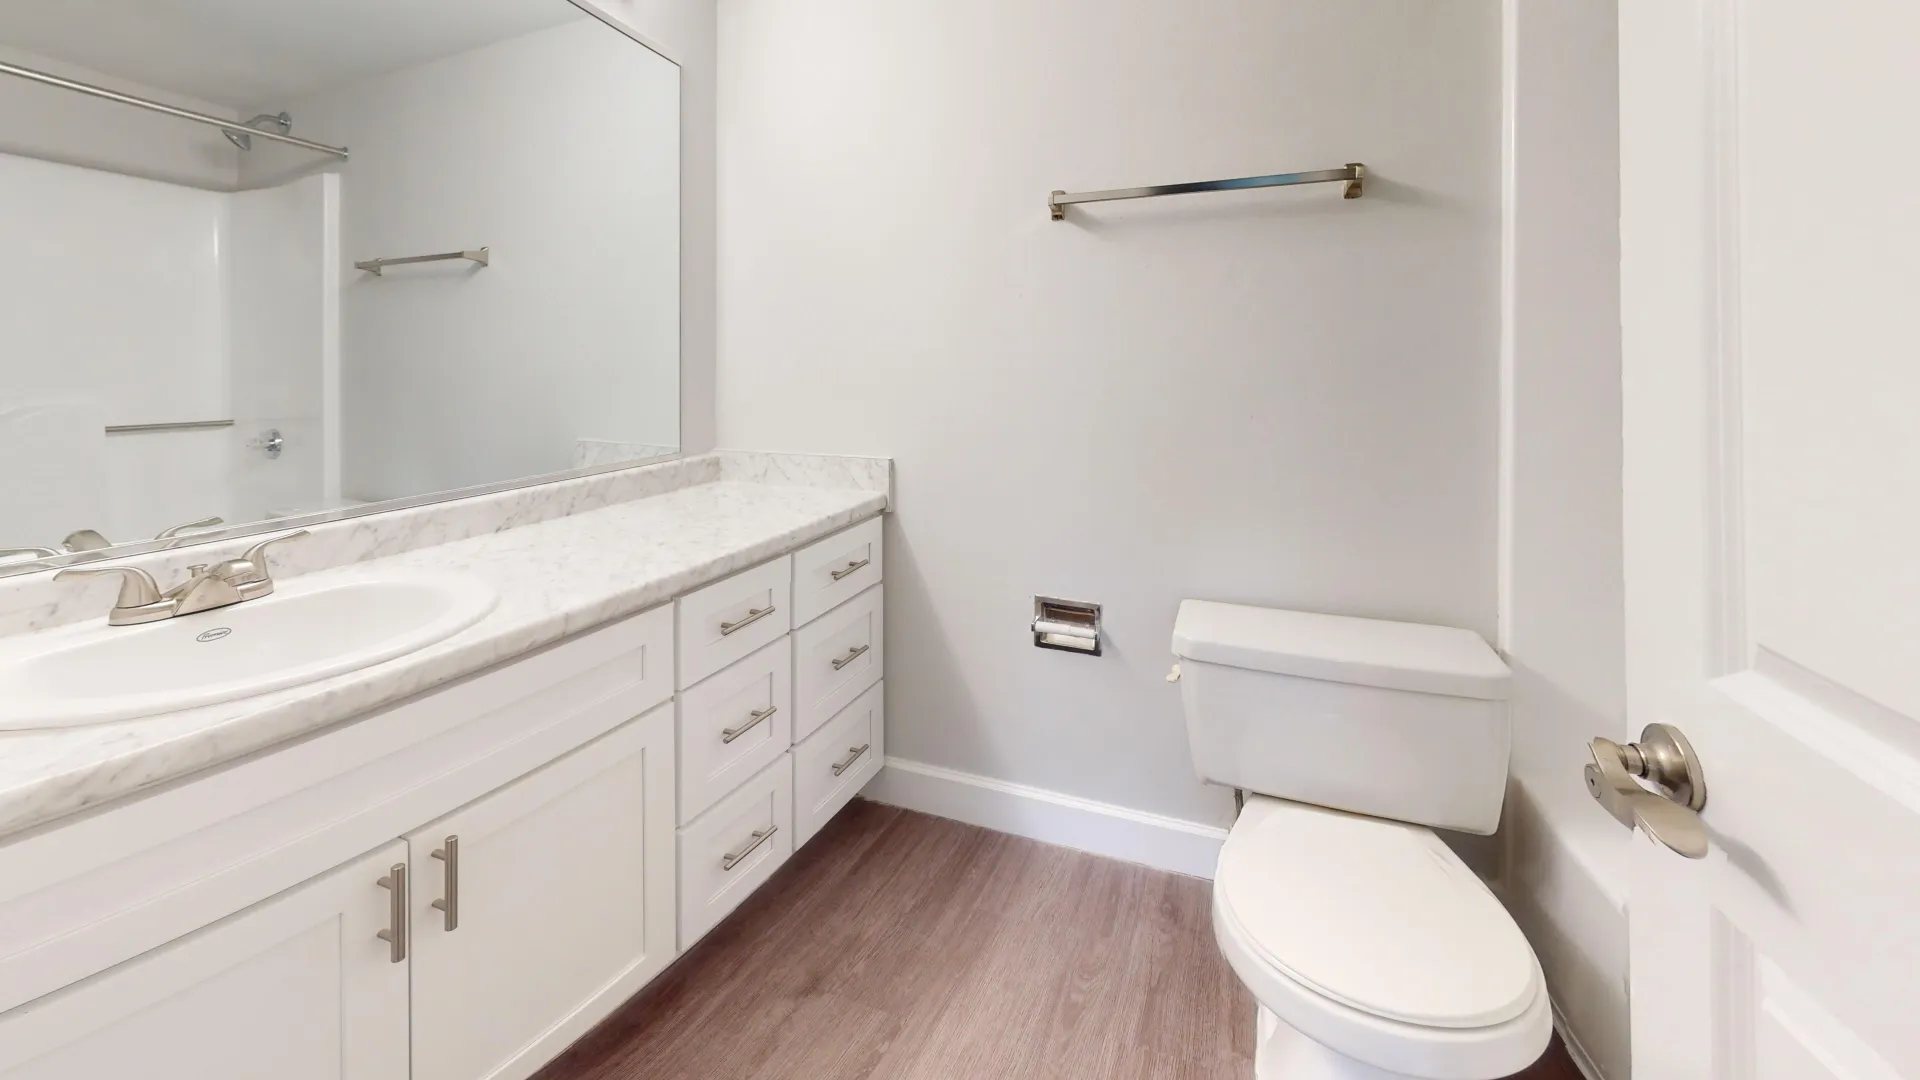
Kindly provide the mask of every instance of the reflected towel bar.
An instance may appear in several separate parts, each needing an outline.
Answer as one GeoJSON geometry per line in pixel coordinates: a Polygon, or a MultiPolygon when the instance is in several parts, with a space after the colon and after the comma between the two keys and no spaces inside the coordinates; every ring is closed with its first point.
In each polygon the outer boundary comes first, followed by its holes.
{"type": "Polygon", "coordinates": [[[205,421],[171,422],[107,426],[104,430],[107,435],[118,435],[226,428],[234,426],[234,420],[210,420],[205,421]]]}
{"type": "Polygon", "coordinates": [[[251,129],[234,120],[216,117],[21,66],[0,62],[0,74],[11,75],[26,80],[219,128],[227,132],[288,144],[346,159],[350,156],[346,149],[274,132],[251,129]]]}
{"type": "Polygon", "coordinates": [[[1361,163],[1350,163],[1342,168],[1180,184],[1072,193],[1056,190],[1049,195],[1049,206],[1052,221],[1065,220],[1065,206],[1073,204],[1156,197],[1169,195],[1290,186],[1344,181],[1343,197],[1350,200],[1360,198],[1364,191],[1365,166],[1361,163]]]}
{"type": "Polygon", "coordinates": [[[355,268],[381,277],[386,267],[421,263],[458,260],[468,260],[483,267],[490,264],[490,248],[483,247],[476,250],[449,252],[418,256],[391,258],[379,258],[355,263],[355,268]]]}

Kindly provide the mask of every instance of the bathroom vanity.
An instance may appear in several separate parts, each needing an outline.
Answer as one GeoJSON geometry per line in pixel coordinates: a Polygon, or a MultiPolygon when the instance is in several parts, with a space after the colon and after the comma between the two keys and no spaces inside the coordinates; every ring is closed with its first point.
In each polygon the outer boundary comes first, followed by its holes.
{"type": "MultiPolygon", "coordinates": [[[[886,461],[717,454],[319,527],[275,568],[292,586],[423,573],[461,575],[498,592],[497,605],[461,633],[396,659],[296,687],[143,719],[0,734],[0,1078],[86,1077],[478,1080],[527,1076],[640,989],[756,890],[881,768],[884,755],[884,596],[881,517],[888,501],[886,461]]],[[[0,614],[71,622],[78,604],[103,615],[111,593],[21,579],[0,614]]],[[[155,577],[173,576],[202,550],[147,556],[155,577]]],[[[221,610],[182,617],[219,628],[221,610]]]]}

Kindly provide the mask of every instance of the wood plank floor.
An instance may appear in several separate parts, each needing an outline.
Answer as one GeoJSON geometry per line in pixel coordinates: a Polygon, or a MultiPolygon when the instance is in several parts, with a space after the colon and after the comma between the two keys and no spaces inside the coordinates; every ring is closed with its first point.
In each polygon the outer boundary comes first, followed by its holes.
{"type": "MultiPolygon", "coordinates": [[[[539,1074],[535,1080],[911,1080],[1249,1080],[1254,1039],[1252,1002],[1216,951],[1210,925],[1208,883],[857,800],[742,907],[654,983],[539,1074]]],[[[1580,1080],[1557,1044],[1526,1080],[1580,1080]]]]}

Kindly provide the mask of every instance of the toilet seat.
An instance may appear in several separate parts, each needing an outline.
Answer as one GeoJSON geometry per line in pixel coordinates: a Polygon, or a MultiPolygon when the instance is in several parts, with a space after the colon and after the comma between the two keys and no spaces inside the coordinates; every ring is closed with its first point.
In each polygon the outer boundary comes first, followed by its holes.
{"type": "Polygon", "coordinates": [[[1540,969],[1529,945],[1501,904],[1436,836],[1425,828],[1256,796],[1251,798],[1222,851],[1214,884],[1215,935],[1229,963],[1258,999],[1281,1021],[1332,1050],[1379,1069],[1436,1080],[1486,1080],[1520,1071],[1543,1053],[1551,1036],[1551,1012],[1540,969]]]}

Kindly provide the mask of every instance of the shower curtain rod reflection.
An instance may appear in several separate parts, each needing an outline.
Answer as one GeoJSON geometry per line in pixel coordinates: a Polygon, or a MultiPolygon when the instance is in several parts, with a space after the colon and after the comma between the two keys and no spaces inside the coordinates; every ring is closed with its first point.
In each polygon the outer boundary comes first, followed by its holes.
{"type": "Polygon", "coordinates": [[[8,63],[0,62],[0,73],[29,81],[155,112],[233,132],[296,146],[346,159],[350,156],[347,149],[279,133],[246,128],[242,122],[208,115],[8,63]]]}

